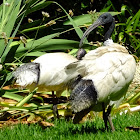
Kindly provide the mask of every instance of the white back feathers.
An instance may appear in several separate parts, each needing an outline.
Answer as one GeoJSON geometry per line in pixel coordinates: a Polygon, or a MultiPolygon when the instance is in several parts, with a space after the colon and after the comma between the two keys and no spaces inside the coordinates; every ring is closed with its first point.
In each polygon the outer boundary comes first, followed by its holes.
{"type": "Polygon", "coordinates": [[[34,89],[36,85],[40,91],[62,91],[67,88],[66,87],[68,81],[67,80],[67,76],[68,76],[65,72],[64,67],[69,64],[78,60],[75,57],[65,53],[48,53],[46,54],[41,56],[34,60],[33,62],[25,64],[19,67],[13,74],[16,80],[16,83],[21,86],[26,87],[32,90],[33,89],[34,89]]]}
{"type": "Polygon", "coordinates": [[[81,75],[83,78],[81,79],[88,80],[92,80],[96,89],[98,97],[98,102],[105,102],[117,100],[125,94],[127,90],[129,85],[133,79],[135,73],[136,65],[135,61],[132,55],[130,55],[126,49],[122,46],[118,44],[115,43],[111,46],[103,46],[91,51],[84,56],[81,61],[78,61],[71,64],[67,66],[66,72],[70,74],[70,72],[74,74],[77,73],[77,75],[81,75]]]}

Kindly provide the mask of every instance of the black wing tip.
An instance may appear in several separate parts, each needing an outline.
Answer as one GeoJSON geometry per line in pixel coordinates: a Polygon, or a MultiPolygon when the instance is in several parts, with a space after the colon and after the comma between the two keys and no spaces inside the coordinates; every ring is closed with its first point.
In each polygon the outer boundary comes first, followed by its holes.
{"type": "Polygon", "coordinates": [[[77,52],[77,54],[76,58],[79,60],[81,60],[83,56],[84,57],[86,53],[86,52],[83,48],[79,48],[77,52]]]}
{"type": "Polygon", "coordinates": [[[81,79],[80,81],[75,87],[72,91],[72,92],[69,99],[70,101],[72,111],[76,113],[81,111],[90,107],[94,104],[96,103],[97,99],[97,93],[96,91],[93,83],[92,80],[85,80],[81,79]]]}
{"type": "Polygon", "coordinates": [[[18,77],[19,77],[20,74],[25,71],[30,71],[36,74],[38,78],[37,79],[37,84],[39,82],[40,74],[40,64],[38,63],[31,62],[24,64],[19,67],[14,71],[13,72],[12,74],[15,79],[18,77]]]}

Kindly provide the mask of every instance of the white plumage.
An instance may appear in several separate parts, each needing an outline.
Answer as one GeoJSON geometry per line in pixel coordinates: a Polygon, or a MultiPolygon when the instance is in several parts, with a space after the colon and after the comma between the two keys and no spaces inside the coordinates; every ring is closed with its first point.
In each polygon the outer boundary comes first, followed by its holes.
{"type": "Polygon", "coordinates": [[[65,72],[64,67],[69,64],[78,60],[75,57],[65,53],[48,53],[46,54],[41,56],[37,58],[32,62],[30,63],[24,64],[18,68],[17,69],[13,74],[16,79],[16,84],[17,84],[23,87],[26,87],[32,90],[37,86],[39,91],[57,91],[57,96],[59,96],[62,91],[66,89],[67,82],[67,76],[68,76],[65,72]]]}
{"type": "MultiPolygon", "coordinates": [[[[115,101],[119,99],[125,94],[127,90],[129,85],[133,79],[135,72],[136,65],[133,56],[129,54],[127,50],[123,46],[114,43],[110,46],[103,46],[94,50],[91,51],[85,55],[81,61],[73,62],[75,63],[71,64],[67,67],[67,73],[69,73],[68,71],[74,71],[70,73],[72,73],[77,72],[77,75],[81,74],[83,80],[92,80],[96,89],[98,97],[97,98],[98,103],[102,103],[103,102],[107,103],[110,101],[115,101]]],[[[95,108],[96,112],[97,110],[99,111],[103,109],[99,108],[95,108]]]]}
{"type": "MultiPolygon", "coordinates": [[[[98,101],[101,102],[105,100],[108,98],[111,100],[116,100],[120,98],[123,95],[123,89],[127,90],[128,86],[132,80],[135,72],[135,67],[136,67],[134,58],[130,55],[129,54],[126,49],[118,44],[115,44],[115,43],[110,46],[100,47],[102,48],[97,49],[94,51],[92,51],[83,58],[86,62],[84,62],[89,64],[86,64],[86,76],[83,77],[83,79],[92,79],[96,88],[96,90],[101,94],[98,94],[98,101]],[[97,54],[96,58],[92,59],[92,56],[89,61],[88,59],[89,59],[88,55],[92,55],[93,52],[93,57],[95,52],[97,54]],[[98,52],[101,53],[101,51],[105,52],[101,55],[98,54],[98,52]],[[117,91],[122,92],[122,94],[118,93],[119,92],[117,91]],[[99,49],[103,48],[102,49],[102,50],[99,49]]],[[[83,63],[83,62],[82,60],[80,63],[83,63]]]]}

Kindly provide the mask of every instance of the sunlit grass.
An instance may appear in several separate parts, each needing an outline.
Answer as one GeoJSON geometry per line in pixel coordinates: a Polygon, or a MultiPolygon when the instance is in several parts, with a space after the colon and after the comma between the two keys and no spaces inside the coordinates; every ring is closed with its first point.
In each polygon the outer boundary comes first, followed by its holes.
{"type": "Polygon", "coordinates": [[[102,139],[107,140],[116,140],[120,139],[127,140],[138,140],[140,136],[140,133],[137,131],[126,129],[126,127],[131,126],[140,126],[140,112],[136,112],[138,113],[130,114],[126,114],[113,116],[113,120],[116,130],[113,134],[110,130],[108,132],[104,130],[104,124],[102,119],[101,118],[97,118],[93,121],[88,121],[84,123],[80,124],[74,124],[70,121],[67,121],[63,119],[54,121],[54,127],[49,127],[45,129],[42,129],[41,126],[33,124],[29,126],[27,125],[18,125],[13,127],[1,128],[0,133],[1,139],[8,140],[35,140],[66,140],[64,139],[71,140],[92,140],[90,139],[98,140],[102,139]]]}

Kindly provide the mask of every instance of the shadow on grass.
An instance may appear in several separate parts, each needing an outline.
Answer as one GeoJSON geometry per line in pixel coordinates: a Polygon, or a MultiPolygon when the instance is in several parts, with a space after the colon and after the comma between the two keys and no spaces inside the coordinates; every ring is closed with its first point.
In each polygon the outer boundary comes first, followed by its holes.
{"type": "Polygon", "coordinates": [[[68,130],[65,130],[61,133],[66,134],[68,133],[72,135],[79,134],[81,135],[86,134],[90,134],[90,133],[94,134],[99,133],[103,133],[107,131],[104,127],[103,122],[102,124],[102,120],[101,123],[97,125],[95,122],[92,122],[88,121],[88,122],[81,124],[73,124],[71,121],[71,123],[67,129],[68,130]]]}
{"type": "Polygon", "coordinates": [[[77,128],[73,130],[73,128],[69,128],[69,129],[71,133],[71,134],[75,134],[79,133],[77,134],[91,133],[96,134],[98,132],[103,132],[107,131],[103,128],[98,128],[98,129],[94,126],[89,126],[91,127],[85,126],[87,127],[83,126],[82,126],[80,130],[77,128]]]}

